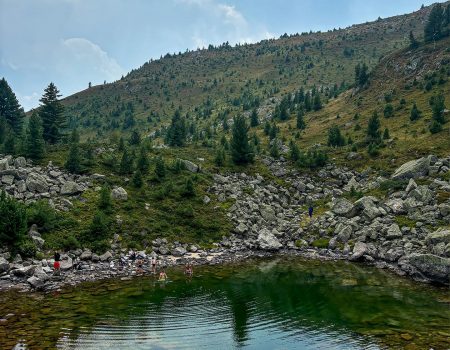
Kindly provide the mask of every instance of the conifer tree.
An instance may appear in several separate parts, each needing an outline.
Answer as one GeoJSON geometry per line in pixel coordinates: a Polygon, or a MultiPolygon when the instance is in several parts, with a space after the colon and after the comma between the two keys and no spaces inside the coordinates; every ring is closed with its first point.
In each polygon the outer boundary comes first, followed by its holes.
{"type": "Polygon", "coordinates": [[[436,3],[432,8],[424,28],[424,38],[426,42],[429,42],[439,40],[443,35],[444,16],[444,12],[441,3],[436,3]]]}
{"type": "Polygon", "coordinates": [[[98,204],[98,206],[101,210],[108,211],[112,208],[111,191],[109,187],[110,186],[104,185],[101,187],[100,194],[98,204]]]}
{"type": "Polygon", "coordinates": [[[314,96],[313,103],[313,110],[316,111],[320,110],[322,108],[322,104],[321,100],[320,95],[317,91],[314,96]]]}
{"type": "Polygon", "coordinates": [[[246,164],[252,162],[254,156],[252,147],[249,143],[248,136],[248,127],[245,120],[244,116],[236,116],[234,120],[232,131],[232,138],[230,142],[232,159],[235,164],[246,164]]]}
{"type": "Polygon", "coordinates": [[[137,169],[139,170],[144,174],[148,172],[149,166],[149,162],[147,154],[145,147],[141,147],[139,152],[139,156],[137,162],[137,169]]]}
{"type": "Polygon", "coordinates": [[[134,173],[132,180],[133,185],[137,188],[141,188],[143,185],[142,173],[141,172],[138,168],[134,173]]]}
{"type": "Polygon", "coordinates": [[[409,45],[411,49],[414,49],[418,47],[419,46],[419,42],[417,40],[414,36],[413,32],[411,31],[410,30],[409,37],[410,45],[409,45]]]}
{"type": "Polygon", "coordinates": [[[369,142],[371,143],[375,143],[377,144],[381,142],[381,137],[380,126],[381,126],[377,112],[375,111],[369,120],[368,124],[367,133],[367,137],[369,142]]]}
{"type": "Polygon", "coordinates": [[[15,155],[16,151],[16,139],[13,133],[12,132],[8,132],[10,133],[7,133],[4,145],[4,152],[7,154],[11,155],[15,155]]]}
{"type": "Polygon", "coordinates": [[[127,148],[125,147],[123,151],[121,160],[120,164],[120,168],[119,170],[120,174],[129,174],[133,172],[133,159],[132,155],[128,152],[127,148]]]}
{"type": "Polygon", "coordinates": [[[410,113],[410,119],[411,121],[415,121],[417,120],[421,117],[421,113],[422,113],[417,107],[416,103],[414,103],[410,113]]]}
{"type": "Polygon", "coordinates": [[[388,140],[390,137],[389,129],[387,128],[385,128],[383,135],[383,139],[386,140],[388,140]]]}
{"type": "Polygon", "coordinates": [[[58,99],[60,96],[59,91],[53,83],[50,83],[48,87],[44,90],[44,94],[40,100],[41,104],[39,111],[39,115],[41,118],[43,126],[43,132],[44,140],[50,144],[54,144],[61,140],[62,136],[62,129],[65,125],[65,119],[63,114],[64,108],[60,101],[58,99]]]}
{"type": "Polygon", "coordinates": [[[304,120],[304,116],[303,109],[300,109],[297,114],[296,125],[297,129],[302,130],[304,130],[306,128],[306,124],[304,120]]]}
{"type": "Polygon", "coordinates": [[[0,116],[0,147],[5,142],[7,131],[7,123],[6,118],[5,118],[2,116],[0,116]]]}
{"type": "Polygon", "coordinates": [[[333,125],[328,131],[328,146],[336,147],[340,147],[345,145],[345,139],[342,135],[340,129],[337,125],[333,125]]]}
{"type": "Polygon", "coordinates": [[[138,131],[137,130],[133,130],[130,137],[129,142],[130,145],[139,145],[141,141],[141,137],[138,131]]]}
{"type": "Polygon", "coordinates": [[[75,173],[79,173],[81,170],[81,159],[79,147],[79,137],[78,133],[76,129],[75,128],[72,132],[70,140],[70,145],[69,154],[67,160],[65,164],[65,168],[70,172],[75,173]]]}
{"type": "Polygon", "coordinates": [[[254,110],[253,108],[250,119],[251,121],[250,123],[251,127],[255,127],[259,125],[258,113],[257,112],[256,107],[254,110]]]}
{"type": "Polygon", "coordinates": [[[187,197],[194,197],[196,193],[195,192],[194,184],[192,179],[190,178],[188,178],[185,184],[185,186],[184,190],[183,195],[187,197]]]}
{"type": "Polygon", "coordinates": [[[11,130],[17,135],[20,135],[22,131],[22,128],[25,115],[23,109],[20,105],[14,93],[8,84],[4,77],[0,81],[0,120],[3,116],[11,130]]]}
{"type": "Polygon", "coordinates": [[[41,120],[39,116],[35,111],[30,118],[27,131],[26,138],[26,153],[27,157],[33,159],[31,160],[37,161],[42,159],[44,155],[44,144],[42,124],[41,120]]]}
{"type": "Polygon", "coordinates": [[[179,110],[176,110],[172,118],[171,124],[167,131],[166,137],[166,141],[170,146],[174,146],[181,147],[185,145],[187,133],[185,121],[181,116],[179,110]]]}
{"type": "Polygon", "coordinates": [[[224,149],[223,148],[219,148],[216,153],[216,155],[214,161],[216,165],[220,167],[224,165],[225,163],[226,158],[224,149]]]}
{"type": "Polygon", "coordinates": [[[156,175],[158,179],[160,179],[164,178],[166,174],[166,170],[165,163],[162,157],[160,156],[156,158],[155,167],[155,175],[156,175]]]}
{"type": "Polygon", "coordinates": [[[294,162],[298,161],[300,157],[300,152],[299,148],[295,142],[293,141],[291,141],[290,144],[290,151],[289,155],[291,160],[294,162]]]}
{"type": "Polygon", "coordinates": [[[368,81],[368,68],[366,64],[364,63],[362,64],[358,63],[355,67],[355,85],[358,87],[363,87],[368,81]]]}

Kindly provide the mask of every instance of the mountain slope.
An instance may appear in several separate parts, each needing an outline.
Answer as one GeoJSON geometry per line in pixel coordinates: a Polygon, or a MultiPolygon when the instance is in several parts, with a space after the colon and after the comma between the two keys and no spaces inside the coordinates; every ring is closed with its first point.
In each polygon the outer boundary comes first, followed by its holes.
{"type": "Polygon", "coordinates": [[[331,88],[336,84],[343,88],[353,83],[354,67],[359,62],[364,62],[372,69],[384,55],[408,45],[408,34],[411,29],[417,38],[421,37],[425,20],[431,8],[426,7],[414,13],[385,19],[327,32],[296,35],[275,40],[267,40],[256,44],[233,47],[226,45],[220,47],[173,55],[167,55],[162,59],[148,62],[122,79],[114,83],[93,87],[63,99],[71,126],[85,128],[84,137],[94,136],[103,138],[111,134],[127,132],[135,127],[146,133],[158,130],[165,124],[177,108],[182,109],[183,113],[190,112],[190,118],[198,127],[219,123],[215,120],[224,109],[233,114],[258,105],[263,101],[297,89],[301,86],[308,90],[314,86],[331,88]]]}

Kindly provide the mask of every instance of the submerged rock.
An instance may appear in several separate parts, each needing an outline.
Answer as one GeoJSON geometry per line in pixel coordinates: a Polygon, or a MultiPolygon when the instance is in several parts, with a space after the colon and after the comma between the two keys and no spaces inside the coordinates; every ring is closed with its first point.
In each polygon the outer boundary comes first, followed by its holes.
{"type": "Polygon", "coordinates": [[[432,281],[437,282],[448,285],[450,281],[450,258],[445,258],[441,257],[431,254],[420,254],[414,253],[409,255],[402,258],[399,263],[403,268],[407,270],[409,264],[415,268],[427,278],[432,281]]]}

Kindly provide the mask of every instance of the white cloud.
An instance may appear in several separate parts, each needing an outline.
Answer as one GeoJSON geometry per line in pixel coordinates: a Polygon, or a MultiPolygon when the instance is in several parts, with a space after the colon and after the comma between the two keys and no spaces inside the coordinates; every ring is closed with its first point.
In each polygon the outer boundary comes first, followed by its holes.
{"type": "Polygon", "coordinates": [[[40,95],[36,92],[31,93],[33,94],[27,95],[23,95],[17,92],[17,96],[21,104],[25,111],[27,111],[38,106],[39,104],[40,95]]]}
{"type": "Polygon", "coordinates": [[[84,38],[70,38],[62,41],[63,52],[70,55],[72,59],[79,63],[88,65],[87,69],[91,71],[93,70],[98,72],[108,80],[118,79],[124,72],[120,65],[116,61],[116,60],[108,56],[107,52],[101,49],[102,48],[89,40],[84,38]]]}

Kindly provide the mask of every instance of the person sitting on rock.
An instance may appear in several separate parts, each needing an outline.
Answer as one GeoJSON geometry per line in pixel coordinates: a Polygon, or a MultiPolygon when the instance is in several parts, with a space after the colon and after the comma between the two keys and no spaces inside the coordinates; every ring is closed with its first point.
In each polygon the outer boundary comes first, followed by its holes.
{"type": "Polygon", "coordinates": [[[144,272],[143,267],[143,261],[142,259],[138,259],[137,261],[136,259],[136,268],[137,266],[136,272],[138,273],[142,273],[144,272]]]}

